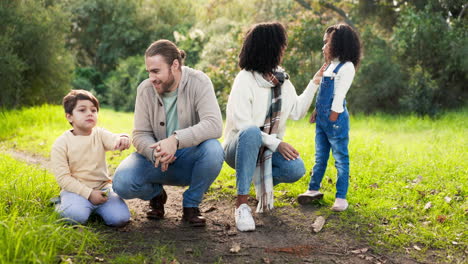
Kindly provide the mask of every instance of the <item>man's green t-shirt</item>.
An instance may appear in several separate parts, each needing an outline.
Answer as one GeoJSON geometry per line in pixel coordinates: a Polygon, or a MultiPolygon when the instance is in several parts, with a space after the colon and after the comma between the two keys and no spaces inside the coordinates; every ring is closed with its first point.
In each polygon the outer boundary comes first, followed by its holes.
{"type": "Polygon", "coordinates": [[[164,104],[164,108],[166,113],[166,136],[169,137],[173,132],[179,128],[178,120],[177,107],[177,90],[175,90],[175,91],[167,93],[162,94],[162,99],[164,104]]]}

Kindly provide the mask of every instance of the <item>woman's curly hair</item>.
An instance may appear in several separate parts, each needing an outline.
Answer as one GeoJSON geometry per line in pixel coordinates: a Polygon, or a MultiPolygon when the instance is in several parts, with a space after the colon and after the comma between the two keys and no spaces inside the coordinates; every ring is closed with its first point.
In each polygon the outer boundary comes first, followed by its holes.
{"type": "Polygon", "coordinates": [[[269,23],[262,23],[254,25],[246,34],[242,48],[239,57],[239,68],[251,71],[256,71],[263,74],[271,73],[280,65],[284,50],[287,46],[287,34],[283,25],[278,22],[271,22],[269,23]]]}
{"type": "Polygon", "coordinates": [[[361,45],[359,37],[355,30],[351,26],[342,23],[328,27],[325,33],[329,34],[329,38],[328,45],[330,45],[331,58],[337,58],[343,62],[347,61],[351,61],[356,68],[359,65],[361,57],[361,45]]]}

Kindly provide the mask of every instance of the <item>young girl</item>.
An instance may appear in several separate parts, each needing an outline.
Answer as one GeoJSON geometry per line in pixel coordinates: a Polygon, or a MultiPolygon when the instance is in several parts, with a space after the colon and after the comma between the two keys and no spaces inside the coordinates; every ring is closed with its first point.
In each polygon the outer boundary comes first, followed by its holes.
{"type": "Polygon", "coordinates": [[[355,74],[355,69],[358,65],[360,60],[361,49],[359,37],[356,33],[349,25],[343,24],[338,24],[327,28],[324,37],[324,45],[322,49],[326,61],[325,65],[326,69],[321,80],[316,101],[316,107],[312,114],[310,121],[312,123],[316,122],[315,151],[315,164],[312,172],[308,190],[297,197],[300,204],[307,204],[314,200],[320,199],[324,196],[319,190],[327,165],[331,148],[338,173],[336,187],[336,199],[331,209],[334,211],[343,211],[347,209],[348,205],[346,198],[349,180],[349,157],[348,153],[349,131],[349,116],[346,106],[345,96],[351,85],[355,74]]]}

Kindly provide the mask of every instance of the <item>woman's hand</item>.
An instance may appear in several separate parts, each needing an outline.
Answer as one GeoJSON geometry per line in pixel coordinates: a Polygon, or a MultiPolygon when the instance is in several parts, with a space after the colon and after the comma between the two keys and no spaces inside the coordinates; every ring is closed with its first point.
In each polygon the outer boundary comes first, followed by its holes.
{"type": "Polygon", "coordinates": [[[322,78],[323,77],[323,73],[328,66],[328,63],[324,63],[321,68],[317,71],[313,78],[313,80],[312,80],[314,84],[319,85],[322,78]]]}
{"type": "Polygon", "coordinates": [[[311,123],[315,123],[316,121],[317,112],[315,108],[311,115],[309,122],[311,123]]]}
{"type": "Polygon", "coordinates": [[[278,146],[277,151],[287,160],[294,160],[299,157],[299,154],[297,150],[289,144],[285,142],[281,142],[278,146]]]}

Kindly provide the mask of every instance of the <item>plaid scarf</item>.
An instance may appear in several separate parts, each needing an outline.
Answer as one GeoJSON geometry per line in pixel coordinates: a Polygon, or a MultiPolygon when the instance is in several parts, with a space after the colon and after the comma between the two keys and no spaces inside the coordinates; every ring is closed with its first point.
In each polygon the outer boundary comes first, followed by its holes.
{"type": "MultiPolygon", "coordinates": [[[[273,190],[272,167],[272,156],[273,152],[264,146],[261,146],[257,160],[257,166],[253,175],[253,179],[256,191],[256,195],[258,202],[256,212],[261,213],[265,211],[273,209],[274,201],[273,190]]],[[[276,136],[280,120],[282,102],[281,95],[281,87],[285,79],[288,79],[288,75],[284,71],[273,72],[271,81],[274,85],[271,90],[272,96],[271,104],[263,126],[260,129],[267,134],[276,136]]]]}

